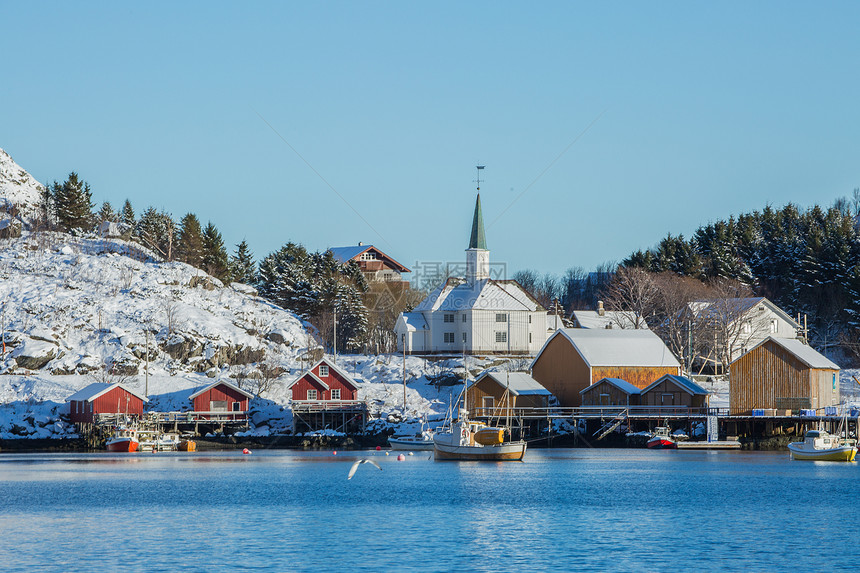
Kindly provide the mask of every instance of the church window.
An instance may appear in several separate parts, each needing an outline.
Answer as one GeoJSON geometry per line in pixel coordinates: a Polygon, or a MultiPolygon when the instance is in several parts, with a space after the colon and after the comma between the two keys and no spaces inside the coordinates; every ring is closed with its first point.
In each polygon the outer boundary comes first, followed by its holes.
{"type": "Polygon", "coordinates": [[[462,322],[467,322],[467,315],[464,313],[462,316],[462,322]]]}
{"type": "Polygon", "coordinates": [[[452,313],[445,313],[443,316],[443,322],[446,323],[453,323],[454,321],[454,314],[452,313]]]}
{"type": "Polygon", "coordinates": [[[444,333],[443,334],[443,342],[447,344],[448,343],[454,343],[455,341],[455,333],[451,332],[446,332],[444,333]]]}
{"type": "Polygon", "coordinates": [[[503,343],[507,342],[507,333],[503,331],[497,331],[495,334],[495,341],[498,343],[503,343]]]}
{"type": "Polygon", "coordinates": [[[507,314],[501,313],[497,313],[495,322],[500,323],[507,322],[507,314]]]}

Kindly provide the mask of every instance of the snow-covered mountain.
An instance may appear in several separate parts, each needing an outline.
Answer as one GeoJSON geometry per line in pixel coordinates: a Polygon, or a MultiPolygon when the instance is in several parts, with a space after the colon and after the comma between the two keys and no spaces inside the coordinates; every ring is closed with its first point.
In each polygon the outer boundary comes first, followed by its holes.
{"type": "Polygon", "coordinates": [[[42,195],[43,186],[13,160],[11,156],[0,148],[0,230],[8,226],[16,218],[26,229],[37,216],[42,200],[42,195]]]}

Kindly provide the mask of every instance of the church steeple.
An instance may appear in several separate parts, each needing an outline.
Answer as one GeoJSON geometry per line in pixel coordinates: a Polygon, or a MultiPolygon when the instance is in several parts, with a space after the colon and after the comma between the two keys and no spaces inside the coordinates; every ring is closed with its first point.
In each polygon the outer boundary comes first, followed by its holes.
{"type": "Polygon", "coordinates": [[[478,194],[476,202],[469,245],[466,251],[467,256],[466,267],[466,280],[471,283],[489,278],[489,251],[487,248],[480,199],[480,194],[478,194]]]}
{"type": "Polygon", "coordinates": [[[470,241],[468,249],[478,249],[487,250],[480,198],[480,193],[477,197],[473,219],[470,241]]]}

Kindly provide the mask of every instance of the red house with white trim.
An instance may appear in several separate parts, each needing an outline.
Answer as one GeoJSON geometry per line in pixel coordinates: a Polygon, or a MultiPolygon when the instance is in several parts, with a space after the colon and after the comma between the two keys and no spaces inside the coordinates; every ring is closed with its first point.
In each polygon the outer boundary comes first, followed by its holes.
{"type": "Polygon", "coordinates": [[[327,357],[326,356],[298,377],[289,387],[292,391],[292,401],[326,402],[331,401],[356,401],[357,384],[348,374],[327,357]]]}
{"type": "Polygon", "coordinates": [[[71,423],[93,423],[102,414],[112,415],[123,414],[139,417],[143,415],[143,405],[148,399],[118,383],[93,383],[65,399],[69,404],[71,423]]]}
{"type": "Polygon", "coordinates": [[[249,401],[254,395],[222,380],[213,383],[190,395],[189,399],[192,400],[194,413],[201,419],[215,419],[246,420],[249,407],[249,401]]]}

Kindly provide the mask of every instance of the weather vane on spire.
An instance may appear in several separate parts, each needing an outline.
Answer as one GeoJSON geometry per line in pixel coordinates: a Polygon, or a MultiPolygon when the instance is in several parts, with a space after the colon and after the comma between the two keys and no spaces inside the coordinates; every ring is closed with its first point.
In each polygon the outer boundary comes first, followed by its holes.
{"type": "Polygon", "coordinates": [[[477,167],[476,165],[477,173],[477,177],[476,181],[477,185],[477,190],[480,191],[480,187],[481,181],[480,177],[481,171],[486,167],[482,165],[478,165],[477,167]]]}

